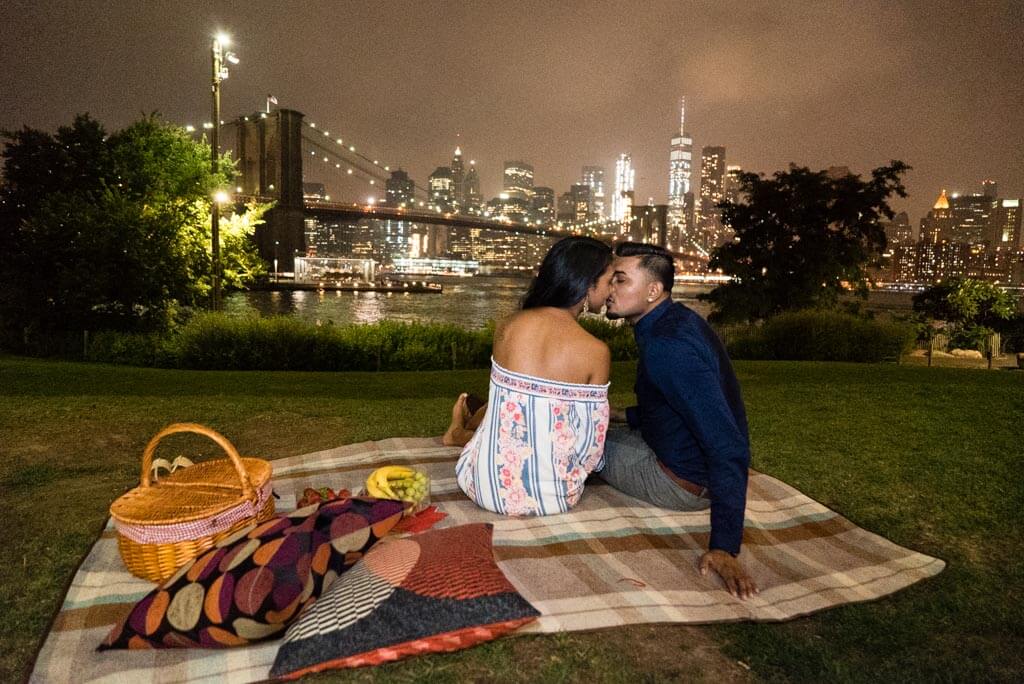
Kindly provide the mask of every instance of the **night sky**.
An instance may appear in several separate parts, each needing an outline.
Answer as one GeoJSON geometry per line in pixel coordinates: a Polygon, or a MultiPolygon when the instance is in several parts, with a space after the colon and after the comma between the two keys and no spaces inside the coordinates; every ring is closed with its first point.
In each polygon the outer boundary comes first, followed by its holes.
{"type": "MultiPolygon", "coordinates": [[[[687,126],[696,146],[724,145],[728,163],[768,173],[794,162],[819,168],[841,163],[860,173],[899,157],[915,167],[907,179],[910,201],[898,203],[916,224],[940,190],[979,192],[981,179],[993,178],[1005,198],[1024,194],[1024,2],[781,2],[773,3],[607,2],[204,2],[4,0],[0,3],[0,128],[36,127],[51,130],[87,111],[113,131],[145,112],[157,111],[173,122],[198,125],[209,120],[209,57],[211,37],[219,28],[231,33],[240,62],[223,88],[223,119],[262,109],[267,94],[386,163],[404,166],[421,186],[435,166],[447,163],[456,144],[478,163],[485,196],[499,192],[503,159],[521,159],[534,163],[537,183],[564,193],[586,163],[604,165],[610,186],[616,155],[630,151],[637,171],[636,201],[666,201],[669,139],[678,126],[678,96],[688,96],[687,126]]],[[[309,166],[305,179],[325,181],[334,193],[372,195],[373,188],[341,188],[326,169],[309,166]]]]}

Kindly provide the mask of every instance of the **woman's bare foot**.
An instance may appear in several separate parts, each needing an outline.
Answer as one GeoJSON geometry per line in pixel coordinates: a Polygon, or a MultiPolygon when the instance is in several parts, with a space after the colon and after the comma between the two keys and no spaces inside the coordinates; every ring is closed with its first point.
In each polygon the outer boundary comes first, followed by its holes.
{"type": "Polygon", "coordinates": [[[442,443],[447,446],[464,446],[472,436],[473,431],[466,428],[466,423],[469,416],[466,404],[467,394],[461,393],[453,406],[451,423],[442,438],[442,443]]]}

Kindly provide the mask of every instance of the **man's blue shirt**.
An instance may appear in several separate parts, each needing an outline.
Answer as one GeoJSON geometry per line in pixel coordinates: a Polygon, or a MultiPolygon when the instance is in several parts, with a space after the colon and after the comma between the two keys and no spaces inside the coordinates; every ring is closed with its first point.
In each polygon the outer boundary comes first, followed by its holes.
{"type": "Polygon", "coordinates": [[[638,320],[634,330],[640,354],[635,390],[639,405],[626,410],[630,427],[640,429],[642,436],[661,462],[681,478],[709,489],[711,533],[709,549],[719,549],[735,554],[739,552],[742,539],[750,452],[747,421],[739,385],[724,345],[704,319],[684,305],[667,300],[638,320]]]}

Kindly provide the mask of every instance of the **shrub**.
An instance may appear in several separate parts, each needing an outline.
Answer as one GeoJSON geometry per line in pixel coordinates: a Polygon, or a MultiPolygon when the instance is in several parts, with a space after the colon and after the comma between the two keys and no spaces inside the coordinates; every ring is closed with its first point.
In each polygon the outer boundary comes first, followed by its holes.
{"type": "Polygon", "coordinates": [[[984,353],[989,339],[994,332],[992,329],[981,325],[969,324],[960,324],[953,327],[952,331],[949,338],[949,346],[954,349],[959,349],[976,350],[984,353]]]}
{"type": "Polygon", "coordinates": [[[90,361],[136,366],[157,367],[173,367],[177,365],[177,355],[174,346],[175,338],[155,333],[127,333],[112,331],[102,331],[92,335],[89,340],[89,345],[86,351],[86,359],[90,361]]]}
{"type": "Polygon", "coordinates": [[[818,310],[805,310],[784,313],[769,319],[760,325],[728,328],[722,331],[731,357],[738,359],[876,362],[895,359],[912,349],[917,333],[914,327],[907,324],[866,319],[838,311],[818,310]]]}
{"type": "MultiPolygon", "coordinates": [[[[159,366],[203,370],[299,370],[322,371],[438,370],[484,368],[489,366],[495,323],[490,322],[482,330],[469,330],[450,324],[404,323],[387,321],[366,325],[320,325],[285,316],[261,318],[201,313],[194,316],[185,324],[164,335],[111,332],[100,333],[91,338],[87,358],[94,361],[145,366],[159,366]]],[[[582,323],[587,330],[610,345],[613,360],[636,359],[636,349],[631,328],[595,319],[586,319],[582,323]]]]}

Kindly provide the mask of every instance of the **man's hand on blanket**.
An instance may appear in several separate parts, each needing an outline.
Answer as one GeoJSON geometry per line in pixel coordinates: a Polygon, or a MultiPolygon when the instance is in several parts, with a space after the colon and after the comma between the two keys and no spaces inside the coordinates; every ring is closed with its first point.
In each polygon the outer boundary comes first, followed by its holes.
{"type": "Polygon", "coordinates": [[[699,569],[702,576],[707,576],[709,570],[714,570],[723,580],[730,594],[741,599],[749,598],[759,592],[756,585],[743,568],[739,561],[730,554],[722,550],[714,549],[703,554],[699,562],[699,569]]]}

